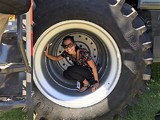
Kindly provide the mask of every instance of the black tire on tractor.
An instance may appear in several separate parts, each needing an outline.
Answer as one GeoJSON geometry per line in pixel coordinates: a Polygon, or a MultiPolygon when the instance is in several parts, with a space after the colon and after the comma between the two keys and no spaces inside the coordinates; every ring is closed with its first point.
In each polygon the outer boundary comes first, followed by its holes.
{"type": "Polygon", "coordinates": [[[33,70],[34,76],[34,80],[36,87],[34,87],[35,94],[33,99],[34,105],[34,109],[37,114],[36,119],[45,118],[51,120],[63,120],[61,119],[70,120],[99,119],[103,118],[110,120],[127,106],[134,98],[143,84],[142,76],[144,68],[144,64],[141,41],[146,37],[143,34],[146,29],[142,21],[137,16],[137,12],[129,5],[124,3],[124,0],[115,1],[111,0],[107,1],[103,0],[91,0],[93,1],[85,0],[46,0],[38,3],[35,12],[34,20],[35,24],[34,29],[34,38],[35,42],[34,49],[34,58],[33,62],[34,66],[33,70]],[[77,44],[90,50],[93,57],[98,67],[99,77],[101,81],[101,85],[97,91],[91,94],[91,88],[84,93],[79,93],[74,90],[75,84],[76,83],[65,80],[62,76],[62,72],[66,67],[72,63],[67,59],[61,62],[54,62],[45,58],[44,53],[45,48],[48,43],[53,43],[49,50],[50,54],[57,55],[61,53],[61,46],[60,46],[62,39],[66,35],[73,35],[77,40],[77,44]],[[93,41],[89,43],[84,40],[93,41]],[[86,101],[83,99],[86,98],[86,101]],[[82,101],[80,101],[81,97],[82,101]],[[75,99],[77,99],[77,103],[75,99]]]}

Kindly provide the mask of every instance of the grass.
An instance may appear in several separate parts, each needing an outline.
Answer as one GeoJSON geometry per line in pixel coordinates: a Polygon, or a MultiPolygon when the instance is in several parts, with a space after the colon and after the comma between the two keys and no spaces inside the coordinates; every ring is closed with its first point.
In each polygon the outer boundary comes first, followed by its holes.
{"type": "Polygon", "coordinates": [[[151,80],[147,82],[148,88],[146,92],[138,97],[138,104],[136,106],[129,108],[127,115],[128,116],[121,118],[123,117],[118,117],[117,120],[154,120],[155,113],[159,111],[160,109],[160,64],[158,63],[154,63],[152,66],[152,78],[151,80]]]}
{"type": "Polygon", "coordinates": [[[26,113],[24,113],[20,108],[18,109],[14,109],[7,112],[0,112],[0,120],[27,120],[27,116],[26,113]]]}
{"type": "MultiPolygon", "coordinates": [[[[132,107],[129,107],[127,115],[124,117],[117,117],[116,120],[154,120],[155,113],[160,110],[160,64],[158,63],[154,63],[152,66],[152,78],[151,80],[147,82],[148,88],[146,92],[138,97],[138,104],[132,107]]],[[[6,112],[0,112],[0,120],[27,120],[27,115],[19,109],[13,109],[13,110],[6,112]]]]}

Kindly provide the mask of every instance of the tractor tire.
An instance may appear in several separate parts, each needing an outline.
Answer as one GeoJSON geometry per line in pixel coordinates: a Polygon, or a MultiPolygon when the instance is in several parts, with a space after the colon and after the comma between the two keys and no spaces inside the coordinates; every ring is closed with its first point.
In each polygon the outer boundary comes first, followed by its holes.
{"type": "Polygon", "coordinates": [[[113,119],[115,115],[120,113],[129,105],[134,101],[135,96],[143,85],[143,79],[142,79],[145,63],[142,48],[143,46],[141,42],[146,40],[145,34],[146,28],[142,20],[137,16],[137,12],[129,5],[123,2],[125,0],[111,0],[107,1],[103,0],[94,0],[90,1],[86,0],[50,0],[40,1],[36,0],[36,9],[34,13],[34,43],[33,78],[35,83],[34,90],[33,103],[35,112],[37,115],[36,120],[44,118],[50,120],[80,120],[105,119],[109,120],[113,119]],[[65,79],[62,74],[64,69],[73,63],[68,59],[65,59],[59,62],[55,62],[46,58],[44,52],[47,44],[52,44],[48,52],[53,55],[58,55],[64,50],[61,46],[62,38],[67,35],[71,35],[74,36],[76,43],[81,47],[88,49],[91,53],[92,57],[98,68],[98,72],[101,83],[99,89],[92,93],[91,88],[83,93],[76,92],[76,83],[65,79]]]}

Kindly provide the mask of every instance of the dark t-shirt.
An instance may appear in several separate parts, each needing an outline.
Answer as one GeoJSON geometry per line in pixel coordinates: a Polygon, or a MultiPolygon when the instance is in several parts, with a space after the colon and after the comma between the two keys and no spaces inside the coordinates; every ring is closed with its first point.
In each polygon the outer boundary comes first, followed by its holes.
{"type": "Polygon", "coordinates": [[[92,58],[89,51],[88,51],[84,48],[79,48],[79,59],[77,60],[78,59],[69,54],[65,51],[62,52],[61,56],[64,57],[69,57],[69,58],[73,63],[74,65],[78,65],[86,67],[90,68],[89,67],[89,66],[87,62],[88,60],[89,62],[92,58]]]}

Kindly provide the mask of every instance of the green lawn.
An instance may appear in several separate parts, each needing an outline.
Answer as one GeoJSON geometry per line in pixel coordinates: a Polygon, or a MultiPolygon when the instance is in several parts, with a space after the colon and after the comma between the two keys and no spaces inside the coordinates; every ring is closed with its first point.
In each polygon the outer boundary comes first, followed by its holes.
{"type": "MultiPolygon", "coordinates": [[[[160,110],[160,64],[158,63],[154,63],[152,66],[152,78],[151,80],[147,82],[148,86],[148,88],[146,92],[138,97],[138,104],[132,107],[129,107],[128,113],[127,113],[126,117],[117,117],[116,120],[154,120],[154,116],[156,112],[160,110]]],[[[27,120],[27,115],[20,110],[22,109],[15,109],[5,113],[4,112],[0,112],[0,120],[27,120]]]]}
{"type": "Polygon", "coordinates": [[[149,90],[148,88],[147,91],[143,94],[138,97],[138,104],[136,106],[129,108],[129,110],[127,116],[122,118],[120,117],[119,116],[117,120],[154,120],[155,113],[160,110],[160,64],[158,63],[154,63],[152,66],[152,78],[151,80],[147,82],[149,90]]]}
{"type": "Polygon", "coordinates": [[[15,109],[11,110],[7,112],[0,112],[0,120],[27,120],[27,116],[24,112],[23,113],[21,109],[15,109]]]}

